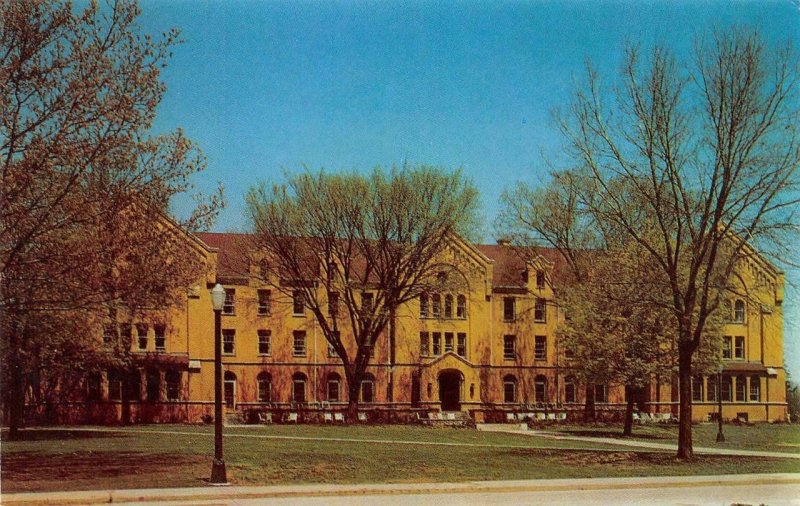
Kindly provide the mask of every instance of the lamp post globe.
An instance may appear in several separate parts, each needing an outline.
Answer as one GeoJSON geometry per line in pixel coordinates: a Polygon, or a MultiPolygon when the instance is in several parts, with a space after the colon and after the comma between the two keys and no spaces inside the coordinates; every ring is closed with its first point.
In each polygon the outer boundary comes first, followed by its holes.
{"type": "Polygon", "coordinates": [[[225,288],[218,282],[211,291],[212,306],[214,311],[215,373],[214,392],[215,425],[214,434],[215,449],[210,482],[213,485],[227,485],[226,470],[223,454],[222,427],[222,375],[221,352],[221,315],[225,300],[225,288]]]}

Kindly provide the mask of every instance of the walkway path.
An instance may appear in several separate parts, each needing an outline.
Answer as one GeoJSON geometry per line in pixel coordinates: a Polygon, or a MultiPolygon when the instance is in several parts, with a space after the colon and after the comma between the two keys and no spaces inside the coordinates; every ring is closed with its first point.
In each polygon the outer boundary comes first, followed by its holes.
{"type": "MultiPolygon", "coordinates": [[[[509,433],[558,440],[580,441],[590,443],[615,445],[633,448],[663,451],[677,451],[677,444],[663,443],[658,443],[636,440],[625,440],[613,438],[582,436],[539,430],[522,429],[520,425],[508,424],[478,424],[478,430],[509,433]]],[[[700,447],[694,447],[694,453],[699,454],[780,458],[800,459],[800,453],[761,451],[700,447]]]]}
{"type": "MultiPolygon", "coordinates": [[[[800,491],[800,474],[780,474],[668,477],[614,478],[496,481],[476,481],[453,483],[368,484],[332,485],[325,484],[248,487],[241,486],[63,492],[2,494],[3,505],[78,504],[124,503],[183,504],[262,504],[264,499],[283,500],[282,504],[373,504],[379,501],[383,504],[430,504],[432,494],[438,504],[492,503],[539,504],[545,496],[547,502],[574,504],[574,498],[568,495],[578,492],[594,492],[593,497],[601,500],[592,504],[614,503],[616,499],[628,504],[624,499],[635,499],[634,503],[646,501],[672,504],[671,494],[691,489],[692,504],[705,503],[703,488],[724,489],[733,487],[738,491],[732,496],[724,498],[720,503],[742,502],[738,499],[764,499],[767,492],[780,489],[780,497],[769,497],[770,504],[793,504],[800,491]],[[740,495],[742,490],[756,491],[754,497],[740,495]],[[644,492],[643,497],[632,497],[631,492],[644,492]],[[537,498],[532,494],[551,494],[537,498]],[[325,499],[311,502],[306,499],[325,499]]],[[[681,498],[680,503],[686,504],[686,500],[681,498]]]]}

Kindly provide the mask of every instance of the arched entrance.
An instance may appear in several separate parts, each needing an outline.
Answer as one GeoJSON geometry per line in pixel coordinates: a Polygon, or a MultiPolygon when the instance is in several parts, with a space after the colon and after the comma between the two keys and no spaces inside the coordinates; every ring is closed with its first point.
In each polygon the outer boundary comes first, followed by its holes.
{"type": "Polygon", "coordinates": [[[448,370],[440,372],[438,380],[439,384],[439,396],[442,411],[460,411],[461,391],[463,380],[463,376],[458,370],[448,370]]]}

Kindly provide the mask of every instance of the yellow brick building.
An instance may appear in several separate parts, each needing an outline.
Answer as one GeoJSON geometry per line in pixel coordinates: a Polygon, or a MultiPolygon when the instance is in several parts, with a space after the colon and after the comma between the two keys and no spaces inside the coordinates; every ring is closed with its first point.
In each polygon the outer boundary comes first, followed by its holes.
{"type": "MultiPolygon", "coordinates": [[[[579,417],[583,409],[585,387],[577,382],[555,336],[561,313],[553,301],[562,264],[556,251],[541,248],[536,257],[523,261],[506,245],[474,245],[455,239],[443,259],[457,266],[464,279],[452,293],[431,294],[397,310],[393,344],[386,335],[378,342],[361,391],[361,408],[370,420],[410,420],[424,413],[468,412],[474,420],[509,420],[528,415],[536,417],[579,417]]],[[[185,304],[168,312],[154,312],[153,320],[132,325],[133,351],[142,365],[130,393],[132,418],[139,421],[199,421],[213,412],[214,327],[210,288],[221,282],[229,294],[222,315],[224,387],[227,411],[245,419],[282,420],[291,414],[301,421],[323,421],[346,408],[347,392],[341,362],[329,348],[312,315],[275,279],[264,280],[249,259],[247,235],[202,233],[190,239],[208,260],[208,273],[187,291],[185,304]]],[[[730,321],[725,327],[725,358],[722,379],[697,377],[693,387],[695,420],[709,420],[717,411],[717,394],[723,397],[723,419],[746,418],[750,421],[786,420],[782,335],[783,275],[758,255],[751,255],[736,275],[741,288],[730,300],[730,321]]],[[[87,380],[89,418],[111,422],[119,417],[123,397],[119,376],[111,371],[87,380]]],[[[677,379],[657,377],[639,400],[639,407],[648,413],[677,414],[677,379]]],[[[595,385],[596,401],[601,418],[618,416],[624,406],[624,389],[618,385],[595,385]]]]}

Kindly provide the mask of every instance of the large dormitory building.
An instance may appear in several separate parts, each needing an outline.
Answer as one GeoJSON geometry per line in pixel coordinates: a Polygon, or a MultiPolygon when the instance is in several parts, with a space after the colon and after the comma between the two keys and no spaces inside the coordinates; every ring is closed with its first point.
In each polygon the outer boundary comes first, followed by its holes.
{"type": "MultiPolygon", "coordinates": [[[[380,338],[361,388],[361,408],[372,420],[384,420],[390,412],[395,420],[413,419],[419,412],[458,411],[468,413],[476,420],[507,420],[508,413],[553,412],[580,415],[586,391],[572,372],[567,350],[560,348],[555,329],[563,315],[554,303],[553,288],[558,286],[560,262],[554,250],[541,249],[538,256],[524,261],[507,245],[473,245],[454,239],[446,256],[466,273],[468,287],[454,293],[432,293],[401,308],[397,313],[394,353],[390,353],[388,339],[380,338]]],[[[190,288],[182,306],[132,323],[122,331],[131,333],[133,352],[142,366],[132,379],[130,402],[133,421],[199,421],[213,412],[214,330],[210,288],[219,281],[227,290],[222,319],[224,394],[228,413],[245,419],[256,413],[271,413],[274,421],[293,411],[301,420],[322,421],[325,414],[346,408],[347,390],[341,365],[310,314],[289,290],[281,289],[279,277],[265,280],[246,259],[246,235],[201,232],[188,241],[208,260],[206,277],[190,288]]],[[[724,329],[724,369],[720,388],[715,378],[697,377],[693,383],[694,419],[707,421],[717,410],[717,395],[722,397],[723,419],[746,418],[750,421],[786,420],[782,330],[783,274],[757,255],[743,263],[737,275],[747,296],[730,299],[730,318],[724,329]]],[[[72,411],[72,416],[107,422],[119,420],[123,395],[119,373],[110,370],[86,379],[86,409],[72,411]]],[[[677,413],[677,380],[673,377],[654,377],[639,402],[639,408],[650,413],[677,413]]],[[[619,385],[595,385],[596,403],[601,417],[624,408],[624,389],[619,385]]]]}

